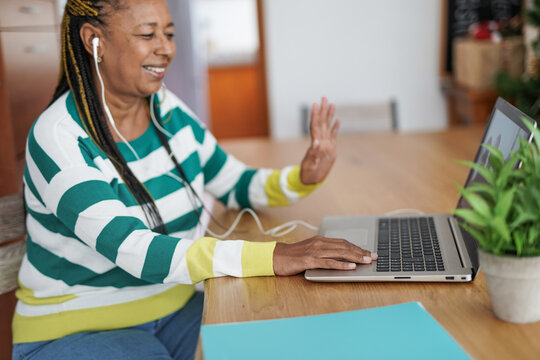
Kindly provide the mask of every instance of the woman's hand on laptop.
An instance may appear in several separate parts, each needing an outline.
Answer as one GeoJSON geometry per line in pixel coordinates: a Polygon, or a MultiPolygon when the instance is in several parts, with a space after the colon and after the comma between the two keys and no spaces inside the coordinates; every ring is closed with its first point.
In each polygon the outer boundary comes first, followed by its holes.
{"type": "Polygon", "coordinates": [[[339,126],[339,120],[336,120],[332,126],[335,108],[334,104],[328,104],[326,97],[323,97],[319,107],[315,102],[312,106],[310,124],[311,144],[302,161],[300,175],[302,183],[306,184],[315,184],[324,180],[330,171],[336,158],[336,138],[339,126]]]}
{"type": "Polygon", "coordinates": [[[326,238],[321,236],[316,236],[306,240],[291,244],[281,243],[277,243],[273,255],[273,265],[275,275],[280,275],[284,276],[297,274],[309,269],[319,269],[352,270],[356,268],[356,264],[368,264],[377,259],[377,254],[356,246],[349,242],[343,239],[326,238]]]}

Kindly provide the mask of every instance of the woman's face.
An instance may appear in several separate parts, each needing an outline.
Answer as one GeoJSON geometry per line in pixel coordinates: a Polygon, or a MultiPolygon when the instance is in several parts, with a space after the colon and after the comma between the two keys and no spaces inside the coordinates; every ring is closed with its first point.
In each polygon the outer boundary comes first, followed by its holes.
{"type": "Polygon", "coordinates": [[[105,88],[108,93],[118,96],[145,97],[157,92],[161,86],[166,71],[175,55],[174,28],[165,0],[124,0],[120,10],[107,9],[109,15],[105,18],[106,23],[100,44],[103,61],[98,65],[105,83],[105,88]]]}

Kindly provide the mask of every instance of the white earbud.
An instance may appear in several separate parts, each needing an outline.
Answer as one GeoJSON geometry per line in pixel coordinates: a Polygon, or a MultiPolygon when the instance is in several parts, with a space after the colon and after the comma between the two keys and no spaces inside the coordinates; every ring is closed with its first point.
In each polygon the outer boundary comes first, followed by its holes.
{"type": "Polygon", "coordinates": [[[99,46],[99,39],[98,37],[94,37],[92,40],[93,50],[93,56],[95,61],[99,60],[98,59],[97,49],[99,46]]]}
{"type": "Polygon", "coordinates": [[[124,142],[134,155],[137,160],[140,160],[139,156],[133,148],[129,143],[122,135],[118,130],[115,124],[115,122],[108,106],[107,105],[105,97],[105,88],[98,64],[101,60],[98,60],[97,48],[99,47],[99,39],[100,38],[96,37],[92,39],[93,51],[93,57],[96,71],[101,87],[101,95],[105,114],[111,126],[121,140],[124,142]]]}

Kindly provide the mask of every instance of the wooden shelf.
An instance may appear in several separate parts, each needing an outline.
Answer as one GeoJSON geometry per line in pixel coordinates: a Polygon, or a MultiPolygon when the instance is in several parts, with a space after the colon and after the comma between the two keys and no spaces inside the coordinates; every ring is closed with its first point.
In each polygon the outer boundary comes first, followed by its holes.
{"type": "Polygon", "coordinates": [[[499,95],[495,89],[472,89],[456,84],[452,78],[448,76],[440,79],[441,88],[445,96],[446,102],[447,113],[450,126],[456,125],[486,123],[491,113],[493,107],[499,95]]]}

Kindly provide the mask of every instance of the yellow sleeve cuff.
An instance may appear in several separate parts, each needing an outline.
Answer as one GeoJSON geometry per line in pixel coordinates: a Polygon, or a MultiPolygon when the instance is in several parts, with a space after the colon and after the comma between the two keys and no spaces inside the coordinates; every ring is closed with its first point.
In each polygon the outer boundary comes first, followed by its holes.
{"type": "Polygon", "coordinates": [[[187,251],[186,256],[186,260],[191,280],[193,284],[197,283],[206,279],[214,277],[213,268],[213,263],[214,251],[216,244],[219,240],[212,237],[204,237],[195,241],[187,251]]]}
{"type": "Polygon", "coordinates": [[[273,255],[276,244],[276,242],[252,242],[244,241],[242,249],[242,277],[263,276],[274,276],[273,263],[273,255]]]}
{"type": "Polygon", "coordinates": [[[322,185],[324,181],[315,184],[311,184],[307,185],[302,183],[300,175],[301,171],[300,166],[295,166],[289,173],[287,177],[288,189],[297,193],[300,197],[304,197],[308,195],[321,185],[322,185]]]}

